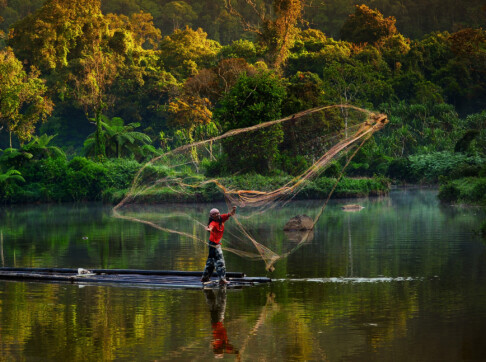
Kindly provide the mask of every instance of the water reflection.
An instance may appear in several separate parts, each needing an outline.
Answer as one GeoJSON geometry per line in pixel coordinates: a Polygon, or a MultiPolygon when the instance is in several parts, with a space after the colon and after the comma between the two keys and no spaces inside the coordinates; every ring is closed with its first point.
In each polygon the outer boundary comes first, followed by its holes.
{"type": "Polygon", "coordinates": [[[227,291],[225,286],[216,290],[212,289],[205,289],[204,292],[210,313],[212,333],[212,348],[215,358],[223,358],[225,354],[232,354],[239,355],[238,351],[229,341],[226,329],[224,325],[224,320],[226,308],[227,291]]]}
{"type": "Polygon", "coordinates": [[[349,260],[348,263],[348,277],[354,277],[353,258],[352,240],[351,231],[350,220],[350,216],[348,215],[347,219],[348,239],[348,248],[349,246],[348,255],[349,260]]]}
{"type": "MultiPolygon", "coordinates": [[[[331,202],[307,242],[297,249],[299,237],[283,232],[282,227],[291,216],[308,212],[313,203],[291,203],[287,209],[246,220],[247,226],[259,240],[263,240],[280,253],[293,251],[288,257],[279,260],[271,277],[279,280],[267,285],[243,289],[179,290],[93,286],[79,288],[72,285],[0,282],[0,360],[81,360],[205,361],[220,357],[245,361],[323,360],[340,361],[435,361],[486,360],[486,334],[481,332],[486,322],[486,247],[475,231],[485,217],[479,209],[455,208],[439,205],[434,190],[393,192],[390,197],[359,200],[365,209],[355,213],[344,213],[341,206],[346,200],[331,202]]],[[[154,230],[148,226],[112,219],[108,209],[97,205],[51,206],[0,209],[0,260],[6,266],[33,267],[64,267],[202,270],[207,256],[207,244],[154,230]]],[[[189,205],[159,206],[143,210],[163,219],[172,227],[199,237],[206,235],[197,222],[208,208],[189,205]],[[183,209],[191,218],[181,214],[183,209]]],[[[264,264],[227,253],[229,271],[241,271],[251,276],[264,275],[264,264]]],[[[230,233],[235,225],[229,225],[227,243],[238,241],[230,233]]]]}
{"type": "Polygon", "coordinates": [[[2,266],[3,268],[5,265],[4,253],[3,240],[3,230],[1,230],[0,233],[0,250],[2,266]]]}

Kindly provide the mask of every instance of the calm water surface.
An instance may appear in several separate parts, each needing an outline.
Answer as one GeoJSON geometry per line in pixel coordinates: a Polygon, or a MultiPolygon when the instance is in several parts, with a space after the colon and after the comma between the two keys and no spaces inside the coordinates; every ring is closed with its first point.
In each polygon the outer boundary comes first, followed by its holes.
{"type": "MultiPolygon", "coordinates": [[[[441,206],[433,190],[402,190],[392,192],[389,197],[334,201],[326,208],[310,240],[275,264],[276,270],[268,275],[262,261],[251,261],[230,253],[224,253],[229,271],[243,271],[250,276],[267,275],[276,280],[272,284],[237,290],[188,290],[0,281],[0,360],[5,361],[97,361],[108,360],[131,361],[206,361],[221,357],[231,360],[260,361],[486,361],[486,245],[476,232],[485,216],[479,209],[441,206]],[[342,203],[359,203],[366,208],[350,214],[341,210],[342,203]]],[[[207,252],[205,246],[196,240],[157,230],[147,225],[113,218],[109,207],[94,205],[4,207],[0,209],[0,261],[2,266],[31,267],[61,267],[202,270],[207,252]]],[[[271,211],[256,217],[239,210],[242,222],[255,238],[279,253],[294,249],[292,238],[281,229],[290,217],[301,214],[314,215],[321,206],[320,202],[293,202],[283,210],[271,211]]],[[[187,232],[201,239],[207,237],[199,222],[205,223],[210,205],[165,205],[148,207],[133,211],[147,218],[155,218],[166,227],[187,232]]],[[[229,221],[224,242],[233,246],[239,243],[234,221],[229,221]]]]}

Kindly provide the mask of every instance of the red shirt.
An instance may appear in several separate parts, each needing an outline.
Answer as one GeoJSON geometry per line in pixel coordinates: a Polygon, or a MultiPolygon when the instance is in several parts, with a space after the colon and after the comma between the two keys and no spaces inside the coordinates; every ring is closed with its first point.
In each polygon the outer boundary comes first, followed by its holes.
{"type": "Polygon", "coordinates": [[[223,236],[224,228],[224,222],[225,222],[229,219],[230,215],[229,213],[221,215],[221,221],[222,219],[221,227],[219,221],[214,221],[213,219],[209,225],[210,229],[212,227],[209,240],[217,244],[220,244],[220,242],[223,236]]]}

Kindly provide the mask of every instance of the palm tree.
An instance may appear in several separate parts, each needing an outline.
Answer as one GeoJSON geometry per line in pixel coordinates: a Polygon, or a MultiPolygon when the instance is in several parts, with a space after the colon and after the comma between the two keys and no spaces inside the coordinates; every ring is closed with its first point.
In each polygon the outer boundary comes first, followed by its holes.
{"type": "Polygon", "coordinates": [[[60,148],[56,146],[49,145],[50,141],[57,135],[48,136],[47,134],[44,134],[39,137],[34,136],[32,141],[22,147],[22,150],[31,154],[32,154],[34,159],[55,158],[65,158],[66,156],[64,152],[60,148]]]}
{"type": "Polygon", "coordinates": [[[60,158],[58,157],[66,158],[65,153],[58,147],[49,145],[50,141],[56,136],[49,136],[45,134],[39,137],[33,135],[33,139],[28,143],[18,149],[14,148],[6,148],[1,154],[0,159],[0,163],[8,168],[22,168],[22,166],[30,160],[36,160],[48,158],[60,158]]]}
{"type": "Polygon", "coordinates": [[[5,173],[0,173],[0,185],[4,185],[13,182],[25,182],[25,179],[24,179],[19,171],[14,169],[10,169],[5,173]]]}
{"type": "MultiPolygon", "coordinates": [[[[106,154],[107,157],[115,157],[119,158],[123,156],[129,156],[133,155],[138,156],[145,156],[145,152],[148,148],[153,153],[153,149],[149,147],[152,139],[143,133],[134,131],[134,129],[140,126],[140,123],[131,123],[125,126],[123,119],[118,117],[114,117],[110,119],[102,115],[102,120],[100,123],[102,129],[99,133],[101,139],[105,146],[106,154]]],[[[89,156],[96,156],[95,152],[96,136],[97,132],[92,132],[88,137],[84,143],[85,153],[89,156]]]]}
{"type": "Polygon", "coordinates": [[[11,148],[6,148],[2,153],[0,157],[0,164],[7,168],[21,168],[24,163],[33,158],[32,154],[21,149],[11,148]]]}
{"type": "Polygon", "coordinates": [[[14,192],[13,184],[17,182],[26,182],[19,171],[12,168],[5,173],[0,169],[0,201],[7,201],[14,192]]]}

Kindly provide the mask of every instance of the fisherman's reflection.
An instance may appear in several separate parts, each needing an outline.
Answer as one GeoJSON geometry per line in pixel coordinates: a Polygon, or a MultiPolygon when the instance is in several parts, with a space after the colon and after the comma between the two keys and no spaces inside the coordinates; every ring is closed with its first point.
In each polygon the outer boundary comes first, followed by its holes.
{"type": "Polygon", "coordinates": [[[225,314],[226,304],[226,288],[218,288],[216,291],[212,289],[205,289],[204,291],[207,303],[209,307],[210,311],[212,330],[213,338],[211,342],[215,358],[223,358],[225,353],[228,354],[234,354],[238,355],[238,350],[233,345],[229,343],[226,329],[223,323],[225,314]]]}

